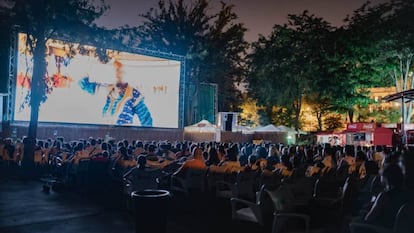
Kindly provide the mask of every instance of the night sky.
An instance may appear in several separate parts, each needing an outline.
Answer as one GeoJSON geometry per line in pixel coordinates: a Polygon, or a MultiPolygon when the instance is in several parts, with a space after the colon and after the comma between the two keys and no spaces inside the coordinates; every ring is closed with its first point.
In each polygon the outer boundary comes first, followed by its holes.
{"type": "MultiPolygon", "coordinates": [[[[234,11],[238,14],[240,22],[244,23],[248,30],[245,37],[249,41],[254,41],[258,39],[258,34],[269,35],[274,24],[285,24],[287,15],[291,13],[300,13],[306,10],[330,22],[332,26],[341,26],[344,18],[362,5],[366,0],[222,0],[227,3],[235,5],[234,11]]],[[[98,25],[104,26],[111,28],[127,24],[131,26],[139,24],[143,21],[138,15],[147,11],[152,7],[157,7],[158,0],[138,0],[134,1],[128,0],[106,0],[112,7],[101,19],[97,21],[98,25]]],[[[220,5],[220,0],[211,0],[210,5],[212,12],[218,12],[220,5]]],[[[377,4],[381,2],[385,2],[388,0],[371,0],[372,4],[377,4]]],[[[192,0],[186,0],[187,4],[191,4],[192,0]]]]}

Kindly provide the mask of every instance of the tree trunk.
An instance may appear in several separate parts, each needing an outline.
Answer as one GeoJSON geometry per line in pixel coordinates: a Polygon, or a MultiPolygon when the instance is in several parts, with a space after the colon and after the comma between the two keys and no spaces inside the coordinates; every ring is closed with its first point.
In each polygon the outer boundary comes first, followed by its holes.
{"type": "Polygon", "coordinates": [[[318,111],[316,111],[316,115],[318,124],[318,128],[317,131],[320,132],[322,131],[322,126],[323,128],[322,121],[322,114],[323,116],[322,112],[318,111]]]}
{"type": "Polygon", "coordinates": [[[274,123],[273,120],[273,106],[268,107],[264,108],[266,109],[265,111],[267,119],[268,119],[268,123],[274,123]]]}
{"type": "Polygon", "coordinates": [[[296,104],[295,102],[293,106],[294,108],[295,113],[294,126],[296,131],[298,131],[300,126],[300,117],[301,107],[302,99],[302,95],[300,95],[296,101],[296,104]]]}
{"type": "Polygon", "coordinates": [[[25,171],[25,174],[29,177],[33,174],[34,166],[34,154],[36,142],[39,111],[40,105],[42,99],[45,94],[45,80],[44,80],[46,68],[45,56],[46,50],[46,43],[44,33],[40,33],[36,37],[37,39],[36,46],[33,52],[33,56],[34,60],[31,90],[30,104],[31,108],[30,120],[27,138],[25,138],[24,143],[24,156],[22,165],[25,171]]]}
{"type": "Polygon", "coordinates": [[[350,124],[351,123],[353,123],[354,111],[352,107],[351,106],[348,110],[348,115],[350,124]]]}

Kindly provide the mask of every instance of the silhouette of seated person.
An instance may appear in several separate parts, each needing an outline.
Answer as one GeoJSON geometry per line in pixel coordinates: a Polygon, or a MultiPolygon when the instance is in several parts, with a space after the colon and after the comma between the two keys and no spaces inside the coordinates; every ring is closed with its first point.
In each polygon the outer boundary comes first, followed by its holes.
{"type": "Polygon", "coordinates": [[[379,145],[375,147],[375,150],[372,156],[372,160],[375,161],[380,169],[382,168],[383,160],[385,159],[386,155],[385,146],[379,145]]]}
{"type": "Polygon", "coordinates": [[[13,160],[14,158],[15,144],[14,146],[13,139],[11,138],[7,138],[3,140],[5,141],[4,142],[3,147],[1,153],[2,159],[5,160],[13,160]]]}
{"type": "Polygon", "coordinates": [[[167,167],[169,165],[174,162],[173,160],[162,156],[162,153],[161,155],[157,155],[157,146],[153,144],[150,144],[148,147],[148,152],[146,155],[147,162],[147,166],[148,166],[155,169],[163,169],[167,167]]]}
{"type": "Polygon", "coordinates": [[[124,173],[130,168],[135,167],[137,163],[135,162],[137,161],[133,160],[133,156],[129,156],[127,149],[123,145],[119,147],[117,151],[114,155],[116,158],[113,164],[113,175],[116,177],[121,178],[124,173]]]}
{"type": "Polygon", "coordinates": [[[205,162],[207,166],[215,165],[216,167],[220,162],[220,158],[219,160],[217,149],[214,147],[210,147],[208,150],[208,156],[206,162],[205,162]]]}
{"type": "Polygon", "coordinates": [[[308,167],[306,171],[306,176],[310,177],[317,176],[324,176],[333,173],[335,165],[334,162],[333,158],[334,150],[331,148],[325,148],[323,154],[324,152],[324,156],[322,159],[318,157],[317,158],[314,165],[308,167]]]}
{"type": "Polygon", "coordinates": [[[237,145],[234,145],[227,149],[227,150],[223,160],[219,165],[218,168],[214,169],[216,171],[228,173],[238,172],[243,170],[243,168],[238,160],[238,152],[237,145]]]}
{"type": "Polygon", "coordinates": [[[266,148],[262,146],[258,146],[256,149],[255,153],[257,161],[257,165],[262,169],[267,166],[266,165],[267,159],[266,159],[269,153],[266,148]]]}
{"type": "Polygon", "coordinates": [[[142,141],[137,141],[135,147],[134,152],[134,156],[137,157],[140,155],[145,153],[147,151],[144,149],[144,145],[142,141]]]}
{"type": "Polygon", "coordinates": [[[375,188],[373,184],[375,180],[375,179],[379,179],[379,168],[377,163],[375,162],[377,161],[369,160],[364,162],[364,166],[366,171],[366,173],[363,179],[361,179],[361,188],[359,189],[358,200],[359,204],[363,207],[361,208],[367,208],[363,206],[368,204],[368,207],[371,203],[372,198],[378,196],[379,192],[383,190],[382,184],[378,183],[380,186],[376,187],[375,188]],[[379,190],[378,192],[375,190],[379,190]]]}
{"type": "Polygon", "coordinates": [[[162,174],[161,170],[159,169],[154,169],[147,166],[147,160],[145,155],[143,154],[142,154],[137,157],[137,166],[134,167],[125,173],[123,177],[130,182],[131,186],[128,192],[129,194],[133,191],[141,191],[147,189],[157,189],[158,185],[157,180],[162,174]]]}
{"type": "Polygon", "coordinates": [[[265,176],[270,176],[274,175],[274,171],[276,168],[277,164],[281,163],[280,162],[280,159],[278,155],[269,155],[267,158],[266,166],[263,168],[262,173],[265,176]]]}
{"type": "Polygon", "coordinates": [[[381,173],[381,181],[384,184],[385,188],[376,198],[368,212],[363,218],[364,219],[358,218],[353,221],[362,222],[379,226],[387,228],[391,230],[393,229],[395,216],[396,216],[401,206],[408,201],[408,194],[403,188],[404,177],[401,169],[398,165],[394,163],[384,164],[383,169],[381,173]]]}
{"type": "Polygon", "coordinates": [[[367,160],[367,155],[361,150],[356,153],[355,164],[355,170],[354,174],[357,178],[362,179],[366,176],[365,160],[366,162],[367,160]]]}
{"type": "Polygon", "coordinates": [[[36,165],[43,165],[45,164],[45,160],[43,154],[43,149],[42,151],[43,145],[43,141],[39,140],[38,140],[35,147],[34,157],[34,161],[36,165]]]}
{"type": "Polygon", "coordinates": [[[275,170],[273,171],[283,176],[284,177],[289,177],[292,175],[293,171],[292,172],[293,167],[292,163],[290,161],[289,155],[285,153],[281,155],[281,162],[275,165],[275,170]]]}
{"type": "Polygon", "coordinates": [[[249,156],[253,154],[254,151],[252,150],[254,149],[252,144],[247,144],[242,147],[240,152],[239,161],[241,165],[242,166],[243,166],[247,165],[249,156]]]}
{"type": "Polygon", "coordinates": [[[187,169],[205,170],[208,168],[207,167],[204,160],[203,151],[200,147],[195,147],[193,150],[192,156],[189,157],[173,175],[181,177],[185,177],[186,173],[189,170],[187,169]]]}
{"type": "Polygon", "coordinates": [[[83,143],[79,143],[75,146],[74,150],[74,154],[70,157],[71,158],[67,161],[77,166],[79,164],[79,160],[88,158],[88,154],[84,149],[84,145],[83,143]]]}
{"type": "Polygon", "coordinates": [[[409,194],[410,200],[413,200],[414,196],[414,148],[409,148],[408,150],[404,152],[400,158],[399,163],[402,169],[404,176],[404,184],[406,189],[409,194]]]}
{"type": "Polygon", "coordinates": [[[159,149],[158,156],[162,157],[164,159],[172,161],[176,159],[176,156],[174,152],[172,152],[172,147],[171,143],[162,142],[159,146],[159,149]]]}
{"type": "Polygon", "coordinates": [[[251,171],[259,171],[260,169],[260,164],[258,160],[257,161],[257,156],[255,155],[251,155],[248,157],[248,161],[247,163],[244,167],[244,171],[250,172],[251,171]]]}
{"type": "Polygon", "coordinates": [[[109,152],[105,150],[97,154],[91,156],[91,158],[90,158],[92,162],[109,162],[109,152]]]}
{"type": "Polygon", "coordinates": [[[99,145],[97,144],[97,140],[93,138],[90,138],[89,141],[89,145],[87,145],[84,149],[85,152],[87,157],[91,158],[91,157],[100,153],[104,150],[101,149],[101,145],[99,145]]]}

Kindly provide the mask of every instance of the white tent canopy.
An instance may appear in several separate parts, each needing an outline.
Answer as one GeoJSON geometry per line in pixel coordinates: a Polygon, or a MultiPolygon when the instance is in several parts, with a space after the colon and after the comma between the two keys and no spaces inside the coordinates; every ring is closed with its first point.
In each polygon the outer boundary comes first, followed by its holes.
{"type": "Polygon", "coordinates": [[[278,128],[280,132],[286,132],[290,134],[308,134],[304,131],[300,130],[297,131],[293,128],[292,128],[282,125],[276,127],[278,128]]]}
{"type": "Polygon", "coordinates": [[[193,125],[188,126],[184,127],[184,131],[186,132],[190,132],[215,133],[218,129],[215,125],[206,120],[201,120],[201,121],[193,125]]]}
{"type": "Polygon", "coordinates": [[[296,133],[296,130],[292,128],[282,125],[276,127],[280,130],[278,131],[292,133],[296,133]]]}
{"type": "Polygon", "coordinates": [[[269,125],[258,127],[252,130],[255,132],[284,132],[277,127],[272,124],[269,124],[269,125]]]}
{"type": "Polygon", "coordinates": [[[244,134],[250,134],[254,133],[254,129],[250,128],[252,127],[241,125],[236,125],[234,128],[236,132],[242,132],[244,134]]]}

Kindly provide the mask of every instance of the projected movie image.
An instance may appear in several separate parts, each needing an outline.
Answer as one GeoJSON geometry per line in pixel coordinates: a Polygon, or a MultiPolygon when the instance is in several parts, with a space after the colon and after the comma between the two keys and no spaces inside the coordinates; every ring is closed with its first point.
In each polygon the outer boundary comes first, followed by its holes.
{"type": "MultiPolygon", "coordinates": [[[[47,87],[47,100],[40,106],[39,115],[39,121],[44,122],[119,125],[153,127],[178,128],[179,120],[180,61],[123,52],[112,50],[101,51],[94,47],[65,42],[57,40],[48,40],[47,45],[47,72],[45,78],[45,83],[47,87]]],[[[18,57],[14,120],[21,121],[30,121],[30,100],[31,82],[33,66],[32,57],[27,48],[25,34],[19,34],[18,57]]]]}

